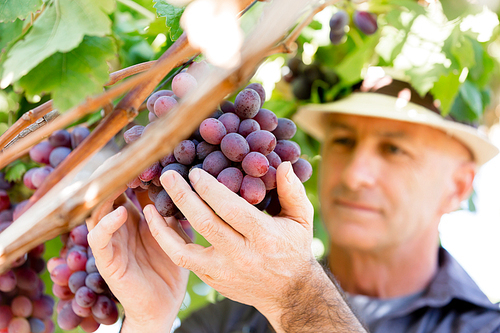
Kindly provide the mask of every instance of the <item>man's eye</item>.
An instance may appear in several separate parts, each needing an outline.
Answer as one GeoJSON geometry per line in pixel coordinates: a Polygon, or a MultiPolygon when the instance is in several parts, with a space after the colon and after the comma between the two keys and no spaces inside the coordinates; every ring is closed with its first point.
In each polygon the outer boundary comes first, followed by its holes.
{"type": "Polygon", "coordinates": [[[333,142],[335,145],[339,145],[343,146],[350,147],[354,146],[355,142],[354,140],[350,138],[346,138],[342,137],[343,138],[335,138],[333,141],[333,142]]]}
{"type": "Polygon", "coordinates": [[[385,152],[393,155],[402,154],[404,153],[404,150],[403,150],[397,146],[396,146],[392,144],[385,144],[383,147],[383,151],[385,152]]]}

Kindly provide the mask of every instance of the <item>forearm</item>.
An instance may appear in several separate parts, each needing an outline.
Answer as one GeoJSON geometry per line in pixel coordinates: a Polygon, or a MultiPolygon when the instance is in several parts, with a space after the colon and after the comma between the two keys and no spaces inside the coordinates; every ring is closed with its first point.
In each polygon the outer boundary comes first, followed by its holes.
{"type": "Polygon", "coordinates": [[[320,332],[366,332],[345,301],[340,290],[336,286],[317,262],[316,262],[308,273],[293,279],[288,288],[286,293],[281,296],[277,306],[273,309],[263,310],[263,313],[277,332],[295,333],[320,332]]]}

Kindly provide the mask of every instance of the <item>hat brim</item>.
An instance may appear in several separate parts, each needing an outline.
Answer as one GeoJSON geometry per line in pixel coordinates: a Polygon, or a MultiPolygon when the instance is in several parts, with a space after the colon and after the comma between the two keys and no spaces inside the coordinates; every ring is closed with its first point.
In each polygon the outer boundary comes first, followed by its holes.
{"type": "Polygon", "coordinates": [[[323,141],[325,137],[326,123],[324,118],[325,114],[332,113],[338,113],[381,118],[390,119],[421,124],[436,128],[457,139],[469,149],[473,155],[475,161],[478,165],[482,165],[499,153],[499,149],[490,142],[484,133],[470,126],[446,119],[426,108],[417,104],[391,96],[369,92],[356,92],[336,102],[320,104],[311,104],[301,107],[293,117],[294,121],[305,131],[320,141],[323,141]]]}

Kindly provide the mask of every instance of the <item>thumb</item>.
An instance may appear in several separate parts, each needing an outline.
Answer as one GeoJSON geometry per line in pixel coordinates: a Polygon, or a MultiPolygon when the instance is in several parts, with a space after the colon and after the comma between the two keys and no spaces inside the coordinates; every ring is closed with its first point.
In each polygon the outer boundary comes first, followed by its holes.
{"type": "Polygon", "coordinates": [[[312,228],[313,223],[314,209],[306,194],[305,188],[298,177],[294,173],[291,163],[287,161],[282,163],[278,167],[276,176],[277,178],[277,188],[279,201],[282,209],[281,210],[280,216],[288,217],[296,221],[312,228]]]}

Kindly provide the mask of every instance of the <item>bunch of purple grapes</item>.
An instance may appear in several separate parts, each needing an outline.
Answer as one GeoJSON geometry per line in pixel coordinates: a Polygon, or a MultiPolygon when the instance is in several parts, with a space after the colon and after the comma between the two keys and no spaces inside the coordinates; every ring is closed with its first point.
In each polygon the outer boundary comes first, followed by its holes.
{"type": "Polygon", "coordinates": [[[26,187],[35,190],[41,186],[41,185],[51,172],[70,154],[72,150],[76,148],[90,133],[87,128],[78,126],[73,128],[71,132],[64,130],[58,130],[52,133],[48,139],[39,143],[31,148],[29,155],[32,161],[45,165],[40,167],[36,167],[29,170],[24,174],[23,181],[26,187]]]}
{"type": "MultiPolygon", "coordinates": [[[[312,173],[312,168],[309,162],[300,158],[301,152],[299,145],[291,140],[296,131],[296,125],[289,119],[277,117],[272,111],[262,108],[265,98],[265,92],[261,84],[254,83],[249,85],[236,96],[235,102],[224,101],[211,117],[205,119],[190,138],[179,143],[171,154],[166,156],[146,169],[127,185],[137,191],[147,190],[149,198],[154,202],[159,213],[163,216],[173,216],[178,213],[178,209],[161,185],[159,179],[162,174],[168,170],[174,170],[187,179],[189,171],[193,168],[201,168],[215,177],[232,191],[237,193],[247,201],[272,215],[277,215],[281,211],[276,190],[276,170],[282,161],[290,161],[298,177],[304,182],[309,179],[312,173]]],[[[169,112],[177,103],[177,98],[196,86],[196,78],[190,74],[191,66],[187,71],[174,77],[171,90],[161,90],[152,95],[147,102],[151,121],[169,112]]],[[[135,141],[149,128],[137,125],[124,132],[124,139],[128,144],[135,141]]]]}
{"type": "MultiPolygon", "coordinates": [[[[42,256],[45,249],[43,244],[36,247],[15,261],[10,270],[0,275],[0,333],[53,333],[55,328],[51,318],[53,312],[54,302],[52,298],[44,293],[45,289],[45,285],[39,276],[45,269],[45,262],[42,256]]],[[[0,233],[12,224],[14,208],[11,207],[9,198],[4,189],[0,189],[0,233]]],[[[4,187],[4,182],[0,181],[0,187],[4,187]]]]}
{"type": "MultiPolygon", "coordinates": [[[[330,39],[333,45],[337,45],[341,43],[346,33],[346,28],[349,24],[350,20],[349,14],[344,10],[338,10],[332,17],[329,22],[330,28],[330,39]]],[[[374,34],[377,30],[378,27],[377,22],[377,18],[375,14],[365,11],[355,11],[353,15],[353,21],[360,31],[367,35],[374,34]]]]}
{"type": "Polygon", "coordinates": [[[47,268],[54,283],[52,291],[55,296],[60,299],[57,305],[58,316],[57,321],[59,326],[65,330],[72,330],[79,326],[86,332],[93,332],[99,328],[100,324],[110,325],[115,323],[118,318],[118,310],[115,300],[106,283],[97,270],[92,252],[88,245],[87,238],[88,231],[85,225],[80,225],[67,234],[60,236],[65,244],[60,253],[60,257],[52,258],[47,262],[47,268]]]}

